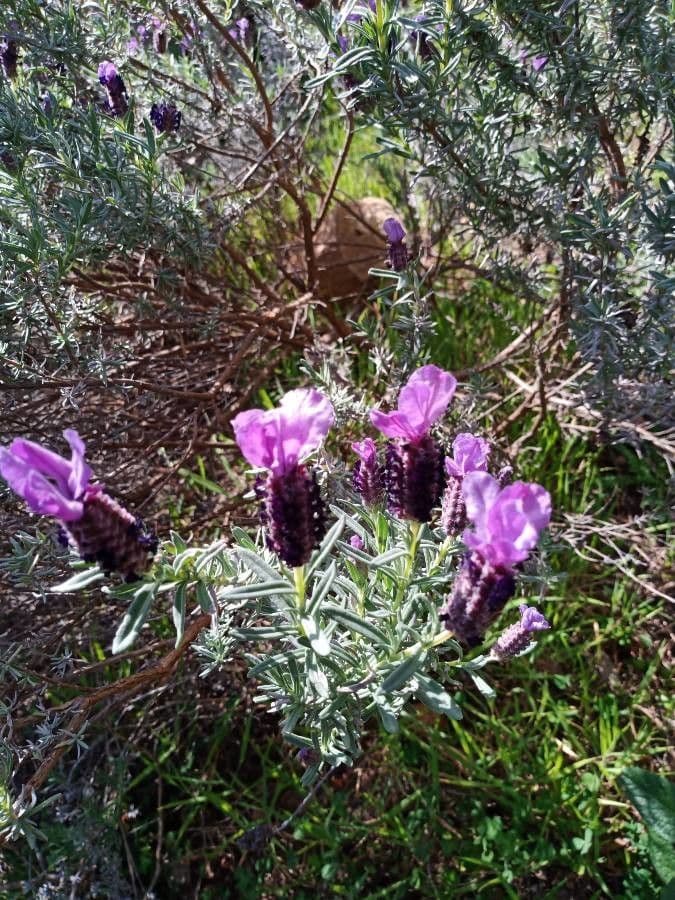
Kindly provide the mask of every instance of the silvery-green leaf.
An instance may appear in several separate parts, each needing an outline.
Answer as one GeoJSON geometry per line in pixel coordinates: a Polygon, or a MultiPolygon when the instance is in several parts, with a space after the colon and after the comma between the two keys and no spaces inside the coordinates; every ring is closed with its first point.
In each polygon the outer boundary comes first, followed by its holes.
{"type": "Polygon", "coordinates": [[[397,690],[404,685],[413,677],[424,660],[427,654],[422,651],[418,652],[410,656],[397,666],[389,673],[380,686],[379,690],[383,693],[390,693],[397,690]]]}
{"type": "Polygon", "coordinates": [[[381,567],[403,556],[406,556],[408,552],[406,548],[398,547],[399,548],[394,548],[379,555],[377,557],[371,558],[368,564],[371,567],[381,567]]]}
{"type": "Polygon", "coordinates": [[[291,626],[263,626],[255,628],[234,628],[230,631],[233,635],[243,640],[251,641],[260,640],[271,640],[284,638],[297,635],[297,630],[291,626]]]}
{"type": "Polygon", "coordinates": [[[245,547],[237,547],[235,550],[236,556],[254,573],[263,581],[279,581],[279,573],[270,565],[257,553],[245,547]]]}
{"type": "Polygon", "coordinates": [[[96,566],[88,567],[82,571],[77,573],[65,581],[49,589],[50,593],[66,593],[78,591],[90,586],[104,579],[107,576],[96,566]]]}
{"type": "Polygon", "coordinates": [[[137,592],[136,596],[118,628],[113,640],[112,647],[113,654],[121,652],[127,649],[133,644],[141,629],[146,619],[155,596],[155,584],[144,584],[137,592]]]}
{"type": "Polygon", "coordinates": [[[312,648],[317,655],[324,656],[330,655],[331,649],[330,641],[326,634],[321,630],[317,622],[310,617],[306,617],[301,620],[301,624],[309,641],[312,648]]]}
{"type": "Polygon", "coordinates": [[[225,602],[233,600],[256,599],[262,597],[266,597],[285,594],[291,594],[295,591],[294,586],[287,581],[279,580],[273,581],[243,585],[235,587],[229,588],[221,594],[222,598],[225,602]]]}
{"type": "Polygon", "coordinates": [[[399,724],[397,718],[391,713],[377,705],[377,711],[384,728],[388,733],[395,734],[399,733],[399,724]]]}
{"type": "Polygon", "coordinates": [[[473,672],[469,672],[470,675],[476,687],[481,694],[489,698],[495,698],[496,693],[489,683],[479,675],[473,672]]]}
{"type": "Polygon", "coordinates": [[[306,607],[308,612],[312,612],[315,608],[320,607],[322,601],[332,587],[337,575],[337,566],[334,559],[315,585],[311,596],[306,607]]]}
{"type": "Polygon", "coordinates": [[[325,559],[329,556],[340,536],[346,523],[343,515],[329,530],[324,538],[317,554],[311,563],[307,571],[306,578],[308,582],[316,570],[321,568],[325,559]]]}
{"type": "Polygon", "coordinates": [[[172,616],[174,625],[176,632],[176,645],[177,647],[183,635],[186,615],[186,593],[187,587],[185,583],[178,585],[175,592],[172,608],[172,616]]]}
{"type": "Polygon", "coordinates": [[[461,709],[448,692],[444,689],[442,685],[427,676],[418,675],[415,676],[418,686],[416,692],[417,696],[430,708],[436,712],[455,720],[460,720],[463,716],[461,709]]]}
{"type": "Polygon", "coordinates": [[[388,639],[385,633],[350,609],[343,608],[333,604],[324,604],[322,610],[328,617],[352,631],[354,631],[368,638],[376,644],[385,645],[389,643],[388,639]]]}

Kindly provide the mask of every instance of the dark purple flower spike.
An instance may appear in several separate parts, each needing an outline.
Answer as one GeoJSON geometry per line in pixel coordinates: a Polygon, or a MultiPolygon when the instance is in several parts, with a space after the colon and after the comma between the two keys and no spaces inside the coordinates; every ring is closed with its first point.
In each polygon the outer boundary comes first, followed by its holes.
{"type": "Polygon", "coordinates": [[[33,512],[57,519],[67,538],[85,561],[98,563],[105,572],[118,571],[131,580],[143,573],[150,565],[157,548],[156,537],[144,529],[143,524],[104,492],[101,485],[90,484],[91,470],[84,457],[84,444],[76,431],[68,429],[63,433],[71,448],[70,461],[33,442],[17,437],[8,448],[0,448],[0,473],[15,493],[22,497],[33,512]]]}
{"type": "Polygon", "coordinates": [[[539,631],[550,629],[550,624],[546,619],[536,608],[521,604],[519,610],[521,617],[520,622],[510,626],[503,632],[491,649],[491,656],[495,659],[502,661],[518,655],[529,647],[535,634],[539,631]]]}
{"type": "Polygon", "coordinates": [[[538,484],[516,482],[504,488],[485,471],[473,471],[464,477],[462,488],[468,518],[475,529],[464,531],[463,539],[469,550],[463,561],[452,591],[440,613],[440,617],[459,640],[473,647],[480,643],[486,630],[515,591],[514,567],[525,559],[536,544],[542,531],[548,526],[551,514],[550,494],[538,484]]]}
{"type": "Polygon", "coordinates": [[[0,41],[0,66],[6,78],[12,80],[17,77],[18,65],[18,46],[16,41],[6,34],[0,41]]]}
{"type": "Polygon", "coordinates": [[[376,409],[370,412],[371,423],[390,440],[386,449],[385,483],[389,508],[395,515],[423,522],[429,521],[433,507],[437,505],[443,489],[444,478],[441,449],[430,433],[431,426],[444,415],[456,388],[456,380],[453,375],[433,365],[427,365],[417,370],[400,392],[397,411],[384,413],[376,409]]]}
{"type": "Polygon", "coordinates": [[[182,118],[182,114],[173,103],[153,103],[150,113],[150,118],[159,133],[173,133],[177,132],[180,126],[182,118]]]}
{"type": "Polygon", "coordinates": [[[277,408],[270,410],[255,409],[240,413],[232,421],[236,440],[244,456],[251,465],[268,469],[267,478],[259,481],[257,491],[261,499],[261,523],[265,529],[267,545],[289,566],[297,567],[305,564],[325,533],[324,508],[315,474],[303,465],[303,460],[321,444],[334,420],[333,406],[321,392],[311,389],[298,389],[285,394],[277,408]]]}
{"type": "Polygon", "coordinates": [[[126,87],[115,65],[109,61],[104,61],[99,65],[98,72],[98,78],[100,83],[106,89],[108,109],[113,116],[120,117],[125,115],[128,110],[128,101],[126,87]]]}
{"type": "Polygon", "coordinates": [[[388,262],[391,268],[395,271],[403,271],[407,267],[409,259],[407,248],[405,242],[406,233],[398,220],[394,218],[387,218],[383,223],[382,227],[387,239],[388,262]]]}

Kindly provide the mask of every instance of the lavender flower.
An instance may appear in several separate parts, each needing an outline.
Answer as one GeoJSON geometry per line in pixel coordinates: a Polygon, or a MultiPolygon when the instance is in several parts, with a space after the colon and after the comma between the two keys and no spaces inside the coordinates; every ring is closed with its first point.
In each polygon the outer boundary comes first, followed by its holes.
{"type": "Polygon", "coordinates": [[[405,241],[406,234],[400,222],[394,218],[387,218],[383,223],[382,227],[387,239],[388,260],[390,267],[396,271],[403,271],[407,267],[409,259],[405,241]]]}
{"type": "Polygon", "coordinates": [[[544,55],[537,55],[533,57],[531,62],[532,68],[535,73],[541,72],[548,62],[548,56],[544,55]]]}
{"type": "Polygon", "coordinates": [[[400,517],[428,521],[434,506],[438,503],[443,487],[444,478],[441,449],[429,433],[431,427],[444,414],[456,388],[456,380],[453,375],[433,365],[428,365],[416,370],[400,393],[397,411],[388,414],[375,409],[370,412],[371,423],[390,440],[386,450],[385,486],[390,510],[400,517]]]}
{"type": "Polygon", "coordinates": [[[463,561],[452,592],[440,612],[440,617],[459,640],[473,646],[480,642],[486,629],[515,591],[514,566],[523,561],[537,542],[541,533],[549,524],[551,513],[550,494],[538,484],[516,482],[503,489],[487,472],[475,471],[464,476],[462,488],[467,516],[474,526],[474,531],[464,531],[463,539],[469,550],[463,561]]]}
{"type": "Polygon", "coordinates": [[[0,41],[0,66],[6,78],[12,80],[17,77],[18,61],[18,46],[16,41],[6,34],[0,41]]]}
{"type": "Polygon", "coordinates": [[[232,421],[236,440],[244,456],[251,465],[268,469],[268,474],[260,489],[262,502],[261,521],[266,531],[267,544],[288,566],[303,566],[325,533],[324,509],[315,475],[302,464],[304,459],[321,444],[334,420],[333,406],[322,393],[313,389],[298,389],[285,394],[277,408],[270,410],[253,409],[239,414],[232,421]]]}
{"type": "Polygon", "coordinates": [[[360,536],[355,534],[351,536],[349,542],[351,547],[357,550],[363,550],[365,546],[364,542],[360,536]]]}
{"type": "Polygon", "coordinates": [[[112,115],[119,117],[123,116],[128,110],[128,101],[125,84],[116,67],[111,61],[103,61],[98,68],[98,78],[100,83],[105,87],[108,100],[108,109],[112,115]]]}
{"type": "Polygon", "coordinates": [[[156,537],[145,530],[142,523],[107,495],[100,484],[90,484],[91,470],[84,457],[85,445],[76,431],[69,429],[63,433],[71,448],[70,461],[33,442],[17,437],[8,448],[0,448],[0,473],[15,493],[22,497],[32,511],[58,520],[68,540],[86,562],[98,562],[104,571],[118,571],[132,580],[148,568],[157,549],[156,537]]]}
{"type": "Polygon", "coordinates": [[[532,635],[539,631],[550,629],[550,624],[546,619],[536,608],[521,604],[519,608],[521,619],[519,623],[509,626],[501,635],[491,649],[491,657],[498,660],[504,660],[518,655],[528,648],[532,641],[532,635]]]}
{"type": "Polygon", "coordinates": [[[160,102],[160,103],[153,103],[150,113],[150,118],[157,130],[161,133],[166,133],[177,132],[180,126],[182,117],[181,112],[177,110],[175,104],[171,103],[160,102]]]}
{"type": "Polygon", "coordinates": [[[353,474],[353,485],[366,504],[371,505],[377,504],[382,498],[384,489],[382,468],[378,461],[376,444],[371,438],[367,438],[362,441],[353,443],[352,448],[359,458],[354,467],[353,474]]]}
{"type": "Polygon", "coordinates": [[[445,458],[446,487],[443,493],[441,515],[441,525],[447,535],[457,535],[465,525],[466,514],[464,501],[462,493],[462,483],[465,475],[472,471],[484,471],[487,466],[487,459],[491,450],[488,442],[469,433],[461,433],[455,439],[452,446],[454,456],[445,458]]]}
{"type": "Polygon", "coordinates": [[[245,46],[249,46],[252,40],[251,29],[251,23],[247,18],[243,17],[234,22],[234,27],[227,30],[229,34],[236,41],[245,46]]]}

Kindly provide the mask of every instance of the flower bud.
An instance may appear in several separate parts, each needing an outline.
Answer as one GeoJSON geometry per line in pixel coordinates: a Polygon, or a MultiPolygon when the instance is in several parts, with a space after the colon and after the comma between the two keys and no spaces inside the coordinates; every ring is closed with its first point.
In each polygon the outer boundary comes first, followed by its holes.
{"type": "Polygon", "coordinates": [[[319,544],[325,533],[325,512],[315,473],[309,473],[303,465],[299,465],[280,475],[269,474],[264,485],[264,496],[261,513],[261,521],[265,524],[267,545],[290,567],[302,566],[309,560],[312,550],[319,544]]]}
{"type": "Polygon", "coordinates": [[[549,629],[550,625],[543,615],[535,608],[522,604],[518,607],[522,618],[519,623],[509,626],[498,639],[492,648],[491,655],[494,659],[503,660],[516,656],[528,648],[536,632],[549,629]]]}
{"type": "Polygon", "coordinates": [[[473,647],[481,643],[485,632],[515,591],[515,580],[512,572],[502,567],[495,567],[475,551],[465,555],[450,595],[439,613],[439,617],[445,624],[446,629],[452,631],[459,641],[473,647]]]}
{"type": "Polygon", "coordinates": [[[388,442],[386,449],[385,484],[389,508],[396,516],[426,522],[430,520],[433,508],[438,504],[443,489],[444,477],[441,450],[437,443],[429,434],[414,442],[388,442]]]}

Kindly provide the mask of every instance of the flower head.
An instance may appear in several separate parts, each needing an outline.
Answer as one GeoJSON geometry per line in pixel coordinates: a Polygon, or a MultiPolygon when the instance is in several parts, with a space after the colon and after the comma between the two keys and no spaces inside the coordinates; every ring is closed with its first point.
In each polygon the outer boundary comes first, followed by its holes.
{"type": "Polygon", "coordinates": [[[527,649],[531,642],[533,634],[539,631],[550,629],[550,624],[546,619],[536,608],[521,604],[519,608],[521,619],[519,623],[509,626],[498,639],[492,648],[491,653],[492,657],[501,660],[515,656],[527,649]]]}
{"type": "Polygon", "coordinates": [[[443,416],[454,394],[457,382],[453,375],[433,365],[426,365],[415,371],[400,392],[397,412],[384,413],[377,409],[371,410],[370,417],[373,426],[387,437],[400,439],[411,442],[419,442],[427,435],[431,426],[443,416]]]}
{"type": "Polygon", "coordinates": [[[548,526],[551,515],[551,502],[549,493],[540,485],[518,481],[504,488],[487,472],[477,471],[465,475],[462,488],[468,517],[474,527],[474,531],[466,530],[463,537],[467,546],[477,551],[494,566],[511,567],[526,558],[530,550],[534,548],[542,531],[548,526]]]}
{"type": "Polygon", "coordinates": [[[8,448],[0,448],[0,473],[15,493],[22,497],[33,512],[54,517],[68,523],[81,518],[83,511],[82,497],[89,482],[91,470],[84,460],[84,444],[75,430],[67,429],[63,434],[71,447],[71,456],[69,460],[33,442],[20,438],[15,439],[8,448]]]}
{"type": "Polygon", "coordinates": [[[461,478],[472,471],[485,471],[487,467],[487,462],[490,451],[490,445],[486,440],[469,433],[460,433],[452,443],[453,456],[445,458],[445,467],[447,475],[461,478]]]}
{"type": "Polygon", "coordinates": [[[161,133],[166,133],[177,132],[180,126],[182,115],[173,103],[160,102],[160,103],[153,103],[150,112],[150,118],[157,130],[161,133]]]}
{"type": "Polygon", "coordinates": [[[353,443],[352,448],[359,458],[355,465],[353,472],[353,482],[354,486],[366,504],[376,504],[381,500],[383,492],[383,471],[378,459],[378,453],[377,446],[372,438],[367,438],[362,441],[353,443]]]}
{"type": "Polygon", "coordinates": [[[279,406],[271,410],[252,409],[238,414],[232,421],[236,440],[246,460],[253,466],[266,468],[276,475],[284,475],[320,446],[334,421],[334,412],[331,403],[320,391],[313,389],[297,389],[287,393],[281,400],[279,406]]]}
{"type": "Polygon", "coordinates": [[[107,87],[114,83],[116,79],[120,77],[115,64],[110,61],[104,61],[99,64],[98,71],[98,78],[100,83],[105,87],[107,87]]]}

